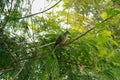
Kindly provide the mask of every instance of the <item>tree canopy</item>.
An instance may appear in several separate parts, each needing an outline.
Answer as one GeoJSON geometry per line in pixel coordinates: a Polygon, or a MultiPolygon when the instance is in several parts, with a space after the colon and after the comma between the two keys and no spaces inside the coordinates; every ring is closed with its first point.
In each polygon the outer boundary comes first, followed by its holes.
{"type": "MultiPolygon", "coordinates": [[[[44,4],[43,9],[40,9],[38,12],[32,13],[32,7],[35,0],[0,0],[0,58],[0,80],[120,80],[120,22],[120,0],[43,0],[44,4]],[[54,44],[56,40],[59,35],[64,33],[67,29],[70,33],[69,38],[63,46],[57,47],[54,51],[54,44]]],[[[42,3],[37,3],[40,5],[42,3]]]]}

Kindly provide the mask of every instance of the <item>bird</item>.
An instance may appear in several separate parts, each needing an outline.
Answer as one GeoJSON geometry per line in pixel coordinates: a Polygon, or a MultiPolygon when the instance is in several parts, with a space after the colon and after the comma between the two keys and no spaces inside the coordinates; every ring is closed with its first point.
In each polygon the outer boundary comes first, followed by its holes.
{"type": "Polygon", "coordinates": [[[56,40],[55,45],[54,43],[54,48],[58,47],[56,46],[60,46],[64,45],[68,38],[68,34],[70,34],[69,31],[66,31],[65,33],[59,36],[56,40]]]}

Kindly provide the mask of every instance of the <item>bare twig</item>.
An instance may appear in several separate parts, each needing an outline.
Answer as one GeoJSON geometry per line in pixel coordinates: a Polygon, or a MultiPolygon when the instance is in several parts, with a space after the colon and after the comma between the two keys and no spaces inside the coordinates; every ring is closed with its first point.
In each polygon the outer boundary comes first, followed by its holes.
{"type": "MultiPolygon", "coordinates": [[[[97,27],[94,27],[90,29],[84,33],[78,36],[70,41],[63,46],[65,46],[70,44],[82,37],[84,36],[91,31],[97,27]]],[[[120,13],[118,13],[116,14],[111,16],[107,18],[101,22],[99,23],[103,23],[108,20],[119,14],[120,14],[120,13]]]]}
{"type": "Polygon", "coordinates": [[[41,45],[40,48],[41,48],[54,44],[56,42],[52,42],[44,45],[41,45]]]}
{"type": "Polygon", "coordinates": [[[94,27],[90,29],[84,33],[71,40],[71,41],[65,44],[66,45],[70,44],[82,37],[94,29],[96,28],[94,27]]]}
{"type": "Polygon", "coordinates": [[[17,59],[4,66],[1,70],[0,68],[0,72],[1,72],[6,69],[9,69],[10,66],[21,61],[24,61],[25,60],[37,58],[43,56],[48,53],[52,52],[52,50],[50,50],[45,52],[32,56],[27,56],[23,58],[19,59],[17,59]]]}
{"type": "Polygon", "coordinates": [[[18,18],[19,19],[27,18],[38,14],[43,13],[51,9],[61,2],[63,0],[59,0],[59,1],[54,4],[54,5],[47,9],[36,13],[32,14],[22,17],[18,18]]]}
{"type": "MultiPolygon", "coordinates": [[[[9,16],[7,14],[4,19],[5,20],[1,28],[0,29],[0,35],[3,35],[4,29],[7,24],[9,20],[9,16]]],[[[11,5],[9,10],[7,11],[9,11],[9,15],[11,15],[12,8],[13,2],[13,0],[11,0],[11,5]]]]}
{"type": "Polygon", "coordinates": [[[20,74],[23,69],[25,65],[23,65],[19,70],[17,74],[13,77],[13,80],[15,80],[18,75],[20,74]]]}

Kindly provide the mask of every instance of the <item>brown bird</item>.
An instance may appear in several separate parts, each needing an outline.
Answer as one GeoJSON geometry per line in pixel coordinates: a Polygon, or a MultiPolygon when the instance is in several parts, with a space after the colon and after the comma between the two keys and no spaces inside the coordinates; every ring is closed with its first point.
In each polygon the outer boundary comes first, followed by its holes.
{"type": "Polygon", "coordinates": [[[58,47],[56,46],[61,46],[65,44],[65,43],[68,38],[69,31],[66,31],[64,34],[59,36],[56,41],[54,45],[54,48],[58,47]]]}

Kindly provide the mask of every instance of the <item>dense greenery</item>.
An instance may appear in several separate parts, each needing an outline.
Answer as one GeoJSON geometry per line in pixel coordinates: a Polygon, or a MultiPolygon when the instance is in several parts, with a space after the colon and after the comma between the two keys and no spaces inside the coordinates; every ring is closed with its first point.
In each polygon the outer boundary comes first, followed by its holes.
{"type": "Polygon", "coordinates": [[[0,0],[0,58],[0,80],[120,80],[120,22],[120,0],[59,0],[61,1],[53,0],[46,0],[45,8],[34,14],[31,13],[32,0],[0,0]],[[58,47],[53,53],[53,46],[56,39],[59,35],[64,33],[67,29],[70,33],[69,38],[66,43],[63,47],[58,47]],[[57,2],[51,6],[50,4],[54,2],[57,2]]]}

